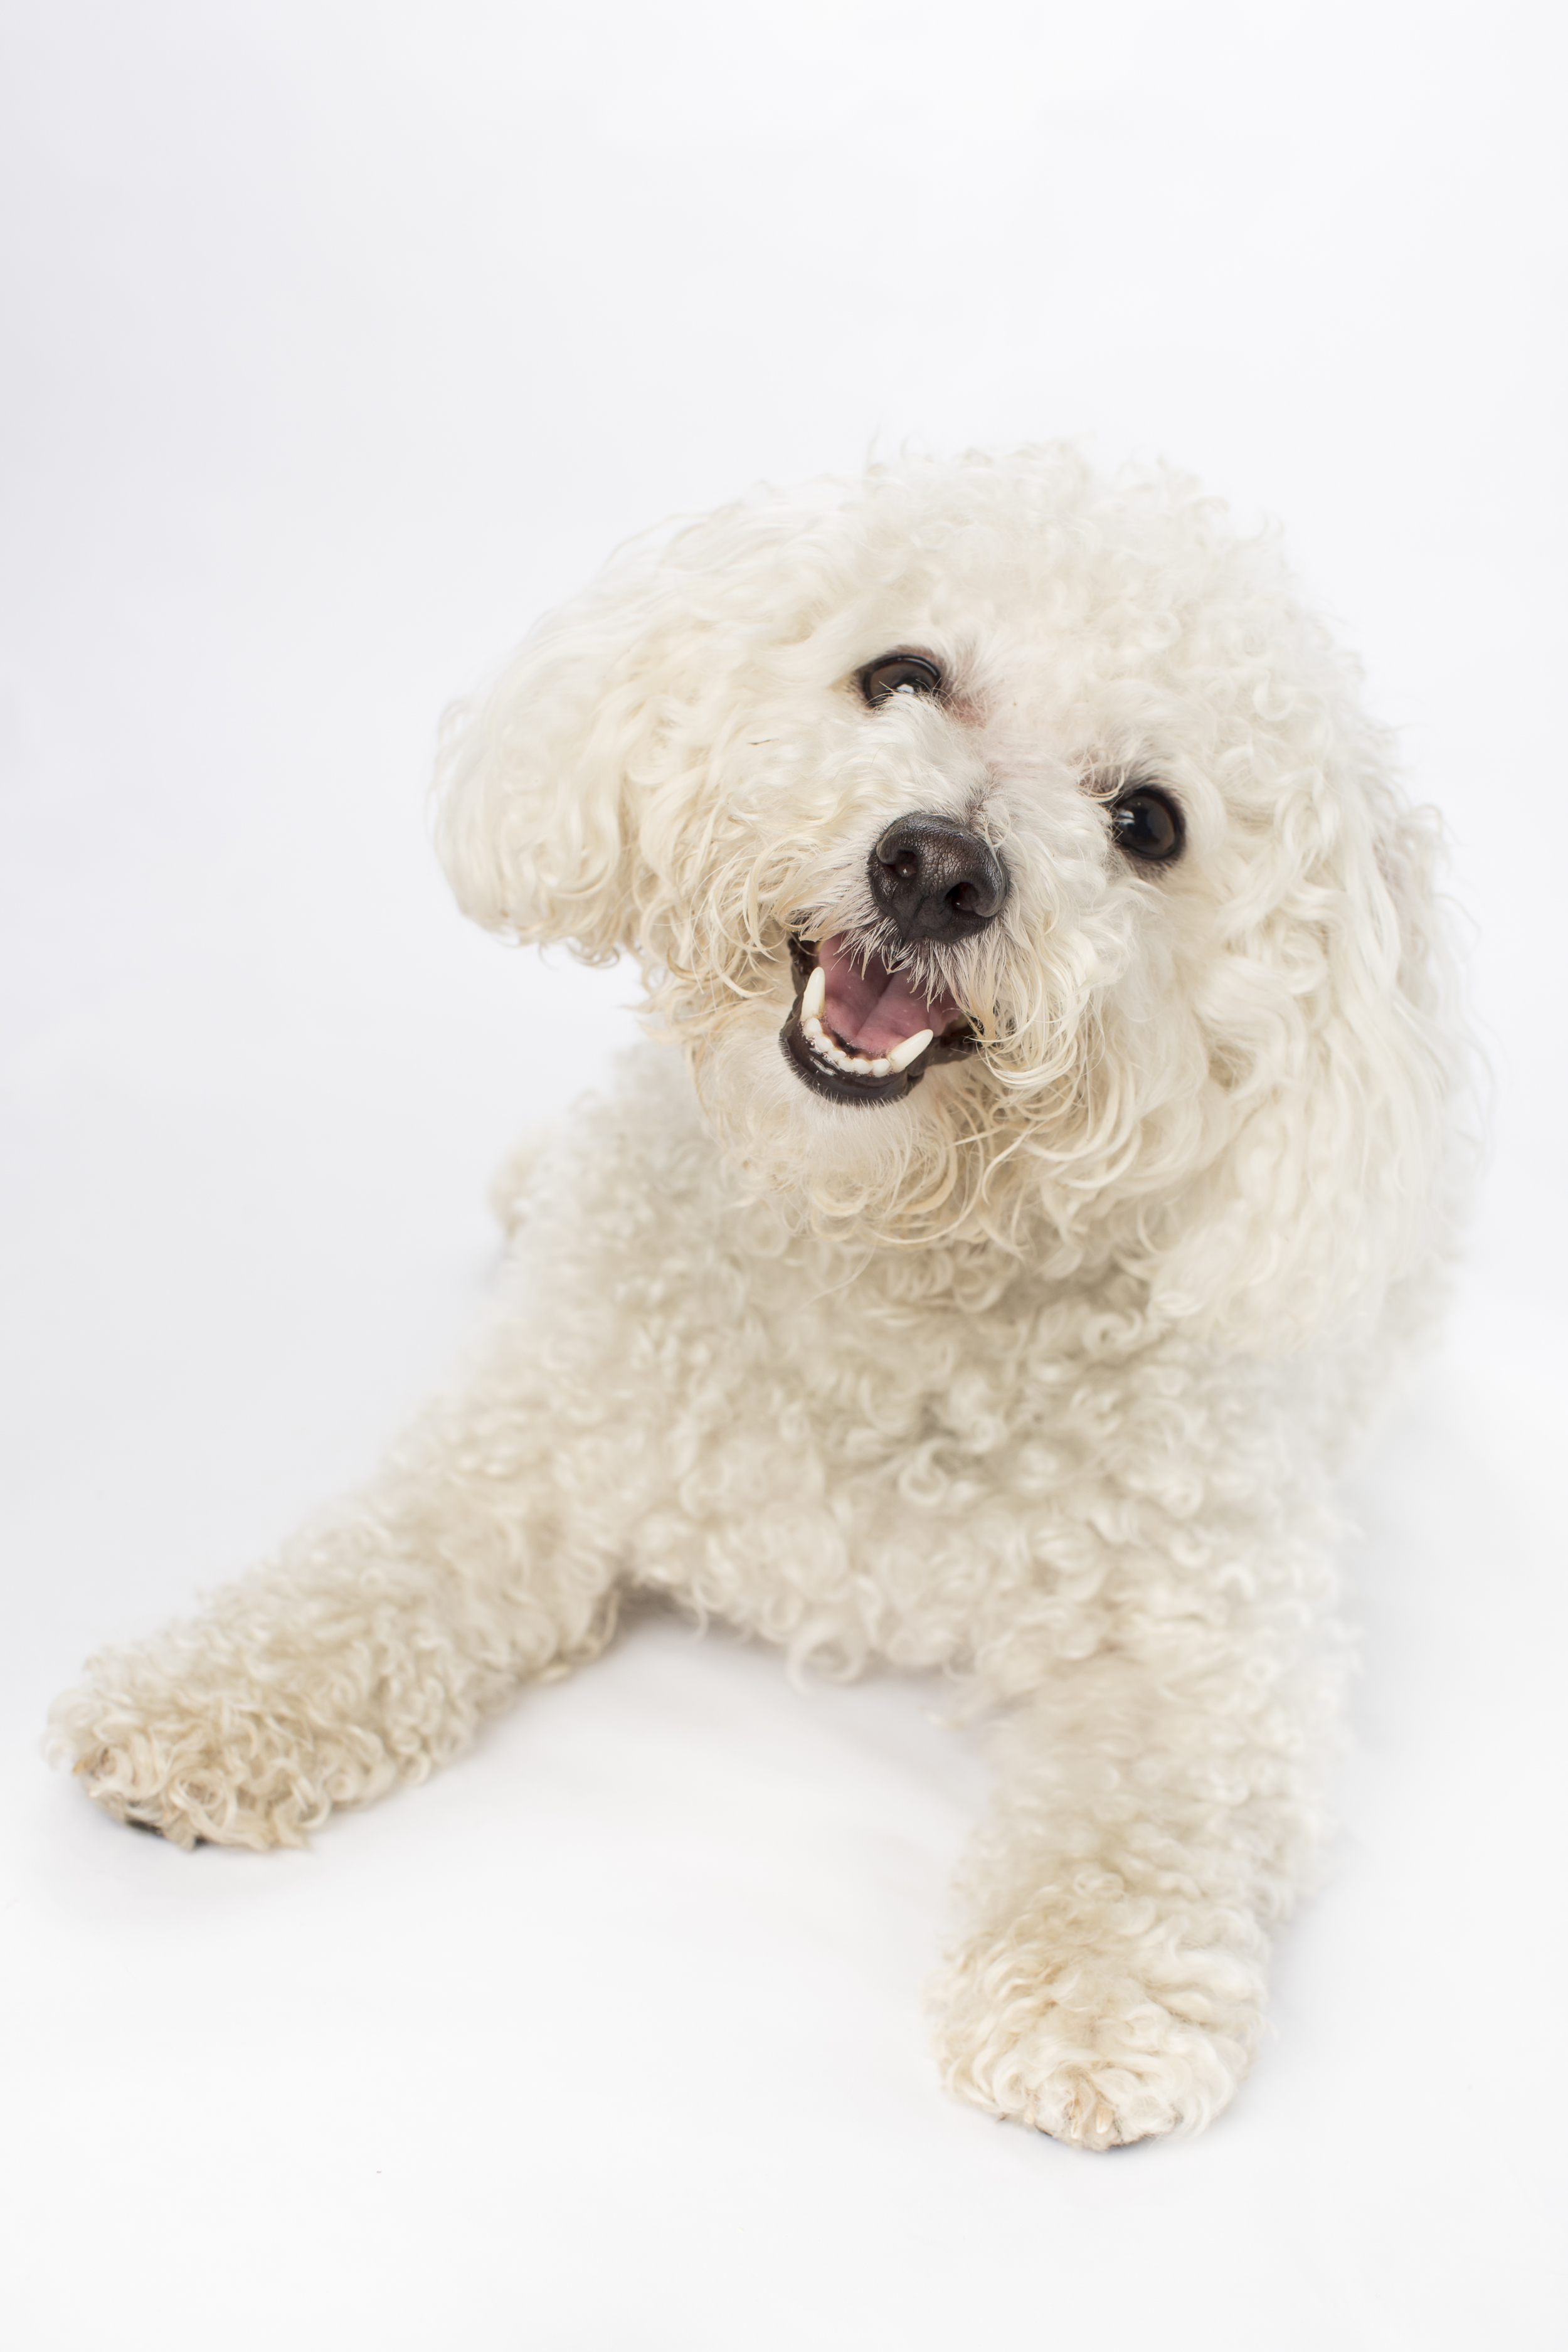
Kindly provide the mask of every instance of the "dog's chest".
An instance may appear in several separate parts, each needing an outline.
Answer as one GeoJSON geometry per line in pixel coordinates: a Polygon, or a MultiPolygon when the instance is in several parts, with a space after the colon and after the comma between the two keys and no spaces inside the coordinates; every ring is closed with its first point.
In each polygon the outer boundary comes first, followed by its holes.
{"type": "Polygon", "coordinates": [[[531,1231],[537,1328],[529,1346],[549,1356],[554,1398],[569,1411],[576,1486],[616,1513],[636,1573],[770,1634],[930,1664],[1005,1643],[1013,1654],[1097,1641],[1130,1561],[1183,1557],[1182,1575],[1202,1579],[1215,1550],[1211,1524],[1242,1475],[1283,1489],[1278,1418],[1199,1350],[1147,1338],[1128,1285],[1051,1286],[1012,1261],[952,1249],[852,1249],[800,1233],[774,1208],[741,1200],[699,1126],[637,1098],[607,1107],[556,1167],[531,1231]]]}

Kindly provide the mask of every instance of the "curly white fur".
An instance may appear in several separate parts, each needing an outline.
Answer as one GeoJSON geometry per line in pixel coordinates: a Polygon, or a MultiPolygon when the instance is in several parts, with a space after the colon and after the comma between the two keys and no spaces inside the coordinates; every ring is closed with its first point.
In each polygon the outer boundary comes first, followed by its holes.
{"type": "Polygon", "coordinates": [[[1402,802],[1343,655],[1300,607],[1271,540],[1241,540],[1184,479],[1098,480],[1070,450],[873,469],[861,482],[757,498],[632,551],[527,644],[490,693],[454,720],[437,779],[440,843],[462,906],[508,936],[641,959],[659,1033],[619,1091],[505,1181],[515,1244],[505,1291],[469,1379],[412,1433],[378,1483],[183,1629],[93,1664],[91,1684],[56,1706],[55,1742],[108,1811],[176,1839],[275,1845],[447,1759],[524,1678],[563,1672],[604,1643],[622,1591],[659,1590],[844,1673],[875,1659],[959,1673],[978,1702],[1009,1702],[996,1811],[966,1873],[967,1927],[939,1990],[941,2053],[952,2085],[986,2106],[1092,2147],[1205,2124],[1231,2096],[1259,2035],[1268,1933],[1308,1874],[1339,1679],[1328,1499],[1332,1469],[1426,1322],[1452,1219],[1460,1032],[1430,887],[1434,828],[1402,802]],[[962,823],[995,847],[1012,887],[990,929],[907,960],[962,1007],[981,1044],[894,1103],[839,1108],[803,1085],[777,1045],[794,994],[787,940],[877,937],[867,855],[888,824],[916,809],[962,823]],[[1184,855],[1155,869],[1118,850],[1107,810],[1128,779],[1157,782],[1185,816],[1184,855]],[[857,671],[889,647],[922,648],[949,690],[867,708],[857,671]]]}

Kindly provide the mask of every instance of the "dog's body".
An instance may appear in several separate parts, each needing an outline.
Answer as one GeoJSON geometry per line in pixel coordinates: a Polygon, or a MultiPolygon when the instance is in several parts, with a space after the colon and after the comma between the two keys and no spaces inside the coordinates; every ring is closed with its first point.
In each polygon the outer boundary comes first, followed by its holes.
{"type": "Polygon", "coordinates": [[[174,1837],[273,1844],[444,1759],[521,1681],[591,1656],[627,1588],[661,1591],[843,1672],[874,1660],[955,1671],[980,1702],[1011,1702],[997,1811],[967,1876],[971,1917],[942,1990],[949,2079],[986,2105],[1093,2147],[1202,2124],[1230,2096],[1258,2037],[1268,1935],[1307,1871],[1339,1673],[1327,1549],[1331,1474],[1426,1320],[1450,1216],[1448,1112],[1461,1065],[1447,962],[1431,918],[1426,832],[1398,803],[1332,646],[1297,610],[1268,549],[1232,542],[1184,485],[1104,488],[1067,453],[875,474],[848,492],[742,507],[630,560],[536,639],[447,747],[442,844],[465,906],[511,935],[639,954],[668,1044],[505,1186],[515,1262],[473,1377],[416,1429],[377,1486],[182,1632],[110,1659],[57,1713],[59,1740],[101,1803],[174,1837]]]}

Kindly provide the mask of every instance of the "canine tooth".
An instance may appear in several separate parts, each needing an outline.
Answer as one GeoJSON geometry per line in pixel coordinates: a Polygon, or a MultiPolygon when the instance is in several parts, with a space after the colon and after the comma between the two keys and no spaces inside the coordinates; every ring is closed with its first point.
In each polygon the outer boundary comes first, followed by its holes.
{"type": "Polygon", "coordinates": [[[889,1051],[887,1056],[889,1071],[901,1073],[921,1055],[932,1041],[935,1033],[928,1027],[903,1040],[889,1051]]]}
{"type": "Polygon", "coordinates": [[[801,1016],[804,1023],[808,1023],[821,1015],[824,1007],[826,992],[826,977],[820,965],[814,969],[805,985],[801,1001],[801,1016]]]}

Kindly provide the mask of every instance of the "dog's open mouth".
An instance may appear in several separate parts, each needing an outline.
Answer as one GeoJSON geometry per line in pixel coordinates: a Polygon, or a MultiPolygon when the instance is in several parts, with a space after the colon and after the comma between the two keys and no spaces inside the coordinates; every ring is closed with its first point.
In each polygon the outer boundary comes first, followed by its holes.
{"type": "Polygon", "coordinates": [[[933,1065],[972,1053],[979,1043],[963,1012],[943,989],[927,995],[914,972],[892,969],[882,959],[836,933],[815,946],[795,936],[789,945],[797,992],[781,1034],[781,1046],[795,1075],[814,1090],[834,1103],[882,1104],[903,1098],[933,1065]]]}

